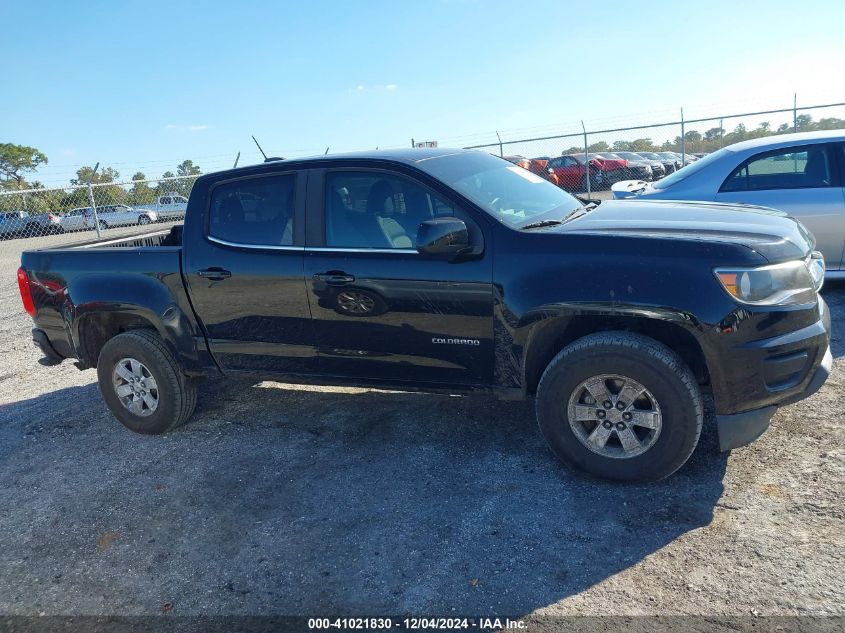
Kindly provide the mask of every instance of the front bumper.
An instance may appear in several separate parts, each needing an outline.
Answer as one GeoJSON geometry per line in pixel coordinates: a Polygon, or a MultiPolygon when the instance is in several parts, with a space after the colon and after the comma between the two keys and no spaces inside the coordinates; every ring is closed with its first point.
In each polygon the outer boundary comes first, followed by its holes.
{"type": "Polygon", "coordinates": [[[762,435],[769,427],[771,419],[779,406],[788,405],[808,397],[818,392],[830,375],[833,359],[831,351],[828,346],[822,361],[805,390],[778,404],[741,413],[716,416],[720,450],[724,452],[749,444],[762,435]]]}
{"type": "Polygon", "coordinates": [[[795,403],[818,392],[829,377],[833,361],[830,345],[831,318],[826,302],[819,296],[818,320],[804,327],[769,338],[745,342],[734,348],[729,365],[735,370],[722,376],[723,381],[718,393],[713,392],[717,399],[716,417],[721,451],[726,451],[752,442],[768,428],[771,418],[779,407],[795,403]]]}

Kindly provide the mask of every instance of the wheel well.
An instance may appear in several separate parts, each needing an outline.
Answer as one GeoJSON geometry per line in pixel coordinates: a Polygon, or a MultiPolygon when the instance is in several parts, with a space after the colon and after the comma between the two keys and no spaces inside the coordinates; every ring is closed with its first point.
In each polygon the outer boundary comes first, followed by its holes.
{"type": "Polygon", "coordinates": [[[88,367],[96,367],[100,351],[107,341],[117,335],[130,330],[145,329],[156,331],[154,325],[148,320],[138,315],[122,313],[107,313],[89,317],[83,321],[79,330],[80,341],[83,347],[81,351],[82,358],[80,360],[88,367]]]}
{"type": "Polygon", "coordinates": [[[709,385],[710,379],[705,357],[699,344],[693,335],[683,328],[670,322],[636,317],[610,317],[581,316],[573,318],[561,317],[552,318],[538,328],[531,337],[525,361],[525,376],[527,393],[535,393],[543,372],[554,357],[565,347],[574,341],[592,333],[611,330],[634,332],[650,337],[664,344],[676,353],[690,369],[700,385],[709,385]]]}

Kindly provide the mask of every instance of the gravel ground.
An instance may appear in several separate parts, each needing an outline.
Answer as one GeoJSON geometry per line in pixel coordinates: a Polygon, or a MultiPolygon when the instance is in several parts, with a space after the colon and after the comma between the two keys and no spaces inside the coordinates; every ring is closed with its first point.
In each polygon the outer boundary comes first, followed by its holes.
{"type": "MultiPolygon", "coordinates": [[[[845,614],[845,537],[842,496],[845,450],[841,407],[845,378],[845,286],[829,284],[824,292],[834,316],[834,374],[819,394],[777,413],[772,427],[757,443],[726,455],[718,453],[710,424],[691,462],[668,481],[648,486],[622,486],[587,480],[559,467],[537,433],[531,404],[361,389],[321,389],[288,384],[210,381],[203,386],[196,416],[184,427],[164,437],[135,436],[113,420],[99,396],[93,371],[80,372],[69,363],[49,369],[38,365],[14,279],[20,248],[33,246],[19,240],[0,243],[0,435],[0,614],[298,614],[302,615],[408,613],[431,615],[625,614],[788,615],[845,614]]],[[[70,236],[38,239],[43,245],[70,240],[70,236]]]]}

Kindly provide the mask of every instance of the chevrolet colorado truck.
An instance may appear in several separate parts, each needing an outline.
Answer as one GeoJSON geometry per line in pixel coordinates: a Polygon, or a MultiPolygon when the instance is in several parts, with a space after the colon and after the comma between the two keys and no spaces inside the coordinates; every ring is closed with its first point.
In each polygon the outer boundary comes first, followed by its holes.
{"type": "Polygon", "coordinates": [[[504,399],[534,398],[540,430],[554,453],[569,466],[606,479],[650,481],[669,476],[686,462],[698,442],[703,422],[702,394],[712,395],[722,451],[747,444],[766,430],[775,411],[819,390],[831,368],[829,311],[819,294],[825,269],[811,234],[796,220],[770,209],[698,202],[616,201],[587,206],[534,173],[482,152],[415,149],[283,160],[201,176],[191,191],[184,226],[69,247],[24,252],[18,278],[24,307],[34,320],[33,339],[48,366],[73,357],[80,369],[96,368],[102,398],[117,419],[132,431],[149,434],[168,432],[190,418],[202,377],[245,374],[298,383],[369,386],[436,392],[487,392],[504,399]]]}

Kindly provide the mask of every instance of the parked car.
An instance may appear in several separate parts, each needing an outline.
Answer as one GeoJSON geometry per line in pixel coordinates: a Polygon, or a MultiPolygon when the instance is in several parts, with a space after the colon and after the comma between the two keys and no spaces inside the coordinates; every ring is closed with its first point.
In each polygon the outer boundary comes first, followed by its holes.
{"type": "Polygon", "coordinates": [[[615,153],[607,152],[602,152],[600,156],[608,158],[615,159],[624,161],[625,166],[623,169],[623,179],[639,179],[649,181],[654,179],[653,171],[649,161],[641,160],[631,160],[623,158],[615,153]]]}
{"type": "Polygon", "coordinates": [[[59,217],[53,214],[30,214],[25,211],[0,212],[0,237],[4,238],[13,237],[32,237],[62,232],[59,217]]]}
{"type": "Polygon", "coordinates": [[[665,158],[654,152],[635,152],[639,155],[646,159],[660,162],[663,165],[666,175],[676,172],[676,158],[665,158]]]}
{"type": "Polygon", "coordinates": [[[664,160],[668,160],[672,162],[676,171],[683,166],[683,162],[680,156],[677,155],[670,151],[666,151],[664,152],[656,152],[657,156],[661,157],[664,160]]]}
{"type": "Polygon", "coordinates": [[[830,314],[819,294],[824,274],[810,235],[794,219],[770,210],[738,211],[736,206],[656,201],[614,201],[585,206],[555,185],[496,157],[477,151],[408,149],[271,162],[198,177],[191,193],[184,226],[72,248],[24,251],[17,275],[24,307],[34,320],[33,338],[50,365],[74,357],[80,369],[95,367],[104,401],[121,424],[138,433],[161,434],[185,422],[194,410],[198,378],[246,373],[311,384],[381,385],[390,389],[493,393],[518,400],[534,396],[540,429],[555,454],[566,464],[599,476],[622,480],[657,480],[682,467],[696,446],[703,423],[702,389],[712,394],[721,449],[725,450],[751,442],[765,430],[777,407],[801,400],[819,389],[831,371],[830,314]]]}
{"type": "Polygon", "coordinates": [[[641,161],[650,166],[652,170],[653,180],[657,180],[664,177],[666,174],[666,170],[662,161],[646,158],[638,153],[625,151],[618,151],[615,154],[629,161],[641,161]]]}
{"type": "Polygon", "coordinates": [[[631,181],[618,183],[613,187],[614,198],[692,200],[759,205],[783,211],[796,218],[814,234],[818,250],[823,253],[830,276],[845,278],[843,255],[845,241],[845,130],[827,131],[780,135],[740,142],[714,152],[657,183],[649,184],[631,181]]]}
{"type": "Polygon", "coordinates": [[[549,159],[544,157],[542,158],[528,158],[518,155],[504,157],[506,160],[532,172],[559,186],[560,182],[557,176],[549,166],[549,159]]]}
{"type": "Polygon", "coordinates": [[[64,232],[73,232],[78,231],[89,230],[94,227],[86,224],[85,215],[86,208],[75,208],[70,211],[60,216],[60,224],[64,232]]]}
{"type": "MultiPolygon", "coordinates": [[[[158,214],[154,211],[143,209],[138,209],[122,204],[106,205],[97,207],[97,216],[101,230],[119,226],[144,225],[158,221],[158,214]]],[[[95,228],[95,223],[94,212],[90,207],[84,208],[84,215],[85,225],[90,228],[95,228]]]]}
{"type": "Polygon", "coordinates": [[[677,158],[677,159],[681,161],[684,166],[691,164],[700,159],[692,154],[687,153],[683,154],[679,152],[672,152],[677,158]]]}
{"type": "Polygon", "coordinates": [[[173,193],[157,197],[155,204],[149,205],[140,205],[135,207],[136,209],[153,211],[157,215],[158,221],[179,221],[184,220],[188,199],[181,195],[173,193]]]}
{"type": "MultiPolygon", "coordinates": [[[[571,191],[587,191],[587,168],[585,164],[585,156],[581,154],[569,154],[552,158],[549,162],[549,167],[553,169],[560,182],[560,186],[571,191]]],[[[596,190],[609,186],[613,183],[625,178],[625,162],[618,159],[603,159],[597,154],[589,154],[589,173],[591,189],[596,190]]]]}

